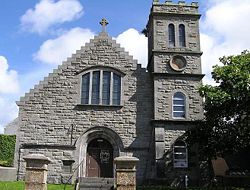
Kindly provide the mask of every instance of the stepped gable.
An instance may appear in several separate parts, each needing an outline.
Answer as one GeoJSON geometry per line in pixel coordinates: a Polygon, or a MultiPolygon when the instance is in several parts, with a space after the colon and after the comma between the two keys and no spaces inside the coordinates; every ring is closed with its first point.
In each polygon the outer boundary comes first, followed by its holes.
{"type": "MultiPolygon", "coordinates": [[[[74,69],[75,75],[79,74],[87,67],[104,66],[109,67],[113,67],[110,64],[110,60],[107,60],[110,54],[114,53],[118,53],[121,59],[130,65],[126,65],[127,68],[131,67],[132,68],[141,68],[141,64],[137,64],[137,60],[133,59],[133,56],[129,55],[129,53],[122,47],[103,30],[99,35],[90,40],[90,42],[85,44],[85,46],[82,46],[80,50],[77,50],[75,54],[74,54],[65,61],[63,61],[61,65],[59,65],[57,69],[54,69],[52,73],[51,73],[36,85],[27,93],[16,102],[18,106],[25,105],[25,102],[29,101],[31,97],[34,97],[34,94],[38,92],[45,87],[52,81],[56,78],[60,76],[65,70],[70,69],[74,69]],[[97,53],[93,52],[99,48],[104,49],[100,55],[100,49],[97,53]],[[97,60],[100,56],[104,56],[103,60],[97,60]]],[[[114,70],[118,63],[113,62],[114,70]]]]}

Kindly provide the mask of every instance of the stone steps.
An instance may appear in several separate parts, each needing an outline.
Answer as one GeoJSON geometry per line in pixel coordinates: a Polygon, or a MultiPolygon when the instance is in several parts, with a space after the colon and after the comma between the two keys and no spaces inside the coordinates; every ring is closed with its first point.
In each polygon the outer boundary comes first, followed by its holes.
{"type": "Polygon", "coordinates": [[[114,179],[112,178],[80,178],[79,181],[79,190],[93,190],[97,189],[104,190],[109,190],[114,188],[114,179]]]}

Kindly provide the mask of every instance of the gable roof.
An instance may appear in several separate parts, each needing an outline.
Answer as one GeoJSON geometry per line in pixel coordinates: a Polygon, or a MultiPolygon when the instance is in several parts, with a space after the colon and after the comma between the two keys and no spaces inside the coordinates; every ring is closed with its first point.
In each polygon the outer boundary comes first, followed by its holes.
{"type": "Polygon", "coordinates": [[[74,54],[65,61],[63,61],[61,65],[59,65],[57,69],[54,69],[52,73],[49,73],[47,77],[46,77],[36,85],[27,93],[22,97],[15,103],[19,106],[21,106],[25,105],[25,102],[30,100],[29,99],[34,96],[35,93],[40,91],[42,89],[47,85],[48,85],[49,81],[52,81],[54,77],[56,77],[63,72],[63,70],[73,66],[74,63],[74,65],[83,63],[88,63],[89,59],[85,59],[81,56],[91,49],[95,47],[97,42],[100,41],[105,41],[110,45],[111,45],[113,49],[117,52],[119,52],[119,55],[129,62],[130,63],[131,63],[136,67],[134,68],[138,67],[141,68],[141,64],[137,64],[137,60],[133,59],[133,56],[129,55],[129,53],[125,51],[125,49],[119,46],[121,45],[116,42],[116,41],[105,32],[101,32],[98,36],[96,36],[87,43],[78,50],[77,50],[75,54],[74,54]]]}

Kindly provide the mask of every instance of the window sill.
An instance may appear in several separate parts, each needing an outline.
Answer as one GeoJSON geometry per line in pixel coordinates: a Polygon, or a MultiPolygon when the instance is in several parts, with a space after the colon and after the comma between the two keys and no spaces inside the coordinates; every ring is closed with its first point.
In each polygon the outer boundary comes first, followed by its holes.
{"type": "Polygon", "coordinates": [[[123,107],[123,105],[104,105],[90,104],[78,104],[77,103],[76,108],[83,109],[94,108],[105,109],[109,109],[113,110],[115,109],[119,109],[123,107]]]}
{"type": "Polygon", "coordinates": [[[177,121],[175,120],[183,121],[188,119],[184,117],[183,117],[171,117],[173,118],[171,119],[177,121]]]}

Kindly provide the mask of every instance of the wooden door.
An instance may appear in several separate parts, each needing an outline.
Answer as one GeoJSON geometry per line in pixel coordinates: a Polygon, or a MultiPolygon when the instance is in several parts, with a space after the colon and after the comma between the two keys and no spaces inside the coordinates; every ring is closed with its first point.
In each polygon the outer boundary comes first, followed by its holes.
{"type": "Polygon", "coordinates": [[[87,177],[98,177],[100,176],[100,172],[99,159],[98,161],[99,157],[99,150],[97,149],[90,149],[87,154],[87,177]]]}
{"type": "Polygon", "coordinates": [[[86,163],[87,168],[86,172],[87,171],[86,176],[89,177],[101,177],[112,178],[113,176],[113,150],[112,146],[108,141],[104,139],[99,138],[91,141],[88,146],[87,151],[87,160],[86,158],[87,164],[86,163]]]}

